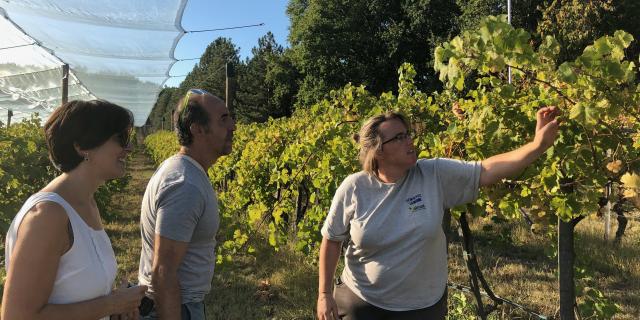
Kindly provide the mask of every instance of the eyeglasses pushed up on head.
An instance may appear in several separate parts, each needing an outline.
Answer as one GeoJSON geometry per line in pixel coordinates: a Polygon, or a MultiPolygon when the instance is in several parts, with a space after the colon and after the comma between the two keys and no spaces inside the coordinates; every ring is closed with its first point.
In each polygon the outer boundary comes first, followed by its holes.
{"type": "Polygon", "coordinates": [[[207,94],[209,93],[205,90],[201,89],[189,89],[185,95],[183,102],[182,108],[180,114],[181,115],[184,113],[188,105],[190,96],[193,94],[200,95],[207,94]]]}

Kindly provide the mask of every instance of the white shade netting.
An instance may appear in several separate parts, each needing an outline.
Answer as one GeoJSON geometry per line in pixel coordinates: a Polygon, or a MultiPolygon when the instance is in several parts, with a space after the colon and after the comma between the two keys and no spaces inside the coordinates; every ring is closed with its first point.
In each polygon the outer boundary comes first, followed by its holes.
{"type": "Polygon", "coordinates": [[[38,112],[45,119],[54,108],[60,105],[62,93],[62,64],[67,63],[72,71],[68,82],[69,100],[98,98],[107,100],[127,108],[134,113],[136,127],[144,124],[164,83],[169,77],[168,71],[176,60],[173,55],[176,44],[184,32],[180,24],[186,0],[157,0],[139,1],[123,0],[101,1],[73,0],[24,0],[18,1],[0,0],[0,33],[4,35],[0,39],[0,108],[14,110],[18,113],[38,112]]]}

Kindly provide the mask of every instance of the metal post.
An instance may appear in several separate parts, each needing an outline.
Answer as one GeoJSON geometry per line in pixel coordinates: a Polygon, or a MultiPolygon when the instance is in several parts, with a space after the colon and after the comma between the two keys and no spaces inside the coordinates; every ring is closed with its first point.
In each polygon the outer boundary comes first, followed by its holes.
{"type": "MultiPolygon", "coordinates": [[[[507,0],[507,14],[508,22],[511,26],[511,0],[507,0]]],[[[509,65],[508,70],[508,83],[510,84],[512,83],[511,68],[509,65]]]]}
{"type": "MultiPolygon", "coordinates": [[[[605,222],[604,229],[604,238],[605,242],[608,242],[610,238],[611,222],[611,209],[612,207],[611,202],[611,198],[612,182],[609,180],[605,186],[605,195],[607,202],[604,208],[604,216],[605,222]]],[[[613,156],[613,152],[611,149],[607,149],[606,153],[607,157],[611,159],[613,156]]]]}
{"type": "Polygon", "coordinates": [[[604,239],[607,243],[608,242],[610,238],[611,222],[611,199],[610,201],[611,195],[611,183],[607,183],[605,187],[605,195],[607,199],[607,203],[604,209],[605,209],[604,215],[605,221],[604,239]]]}
{"type": "Polygon", "coordinates": [[[62,104],[64,104],[68,102],[68,87],[69,69],[69,65],[65,63],[62,67],[62,104]]]}

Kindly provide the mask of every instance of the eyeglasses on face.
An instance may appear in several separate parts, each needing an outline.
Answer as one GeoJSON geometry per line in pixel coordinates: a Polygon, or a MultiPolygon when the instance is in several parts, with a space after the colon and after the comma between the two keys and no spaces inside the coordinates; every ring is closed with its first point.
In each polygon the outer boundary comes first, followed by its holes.
{"type": "Polygon", "coordinates": [[[382,142],[382,146],[383,145],[390,142],[403,142],[408,140],[409,139],[413,139],[413,133],[409,132],[402,132],[387,140],[382,142]]]}

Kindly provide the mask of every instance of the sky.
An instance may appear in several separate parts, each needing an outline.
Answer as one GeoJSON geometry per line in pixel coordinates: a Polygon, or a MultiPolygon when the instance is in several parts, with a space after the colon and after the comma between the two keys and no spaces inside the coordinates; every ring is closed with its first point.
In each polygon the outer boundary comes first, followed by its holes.
{"type": "MultiPolygon", "coordinates": [[[[189,0],[185,9],[182,21],[183,28],[188,31],[231,27],[264,23],[264,26],[230,30],[185,34],[177,45],[174,55],[177,59],[199,58],[210,43],[220,36],[230,38],[235,45],[240,48],[240,59],[243,60],[251,56],[251,49],[257,45],[258,39],[270,31],[274,34],[276,42],[285,47],[289,46],[287,39],[290,22],[286,12],[288,0],[235,0],[231,1],[217,0],[189,0]]],[[[164,85],[176,87],[184,80],[184,76],[191,71],[198,60],[176,62],[168,74],[181,77],[171,77],[164,85]]]]}

